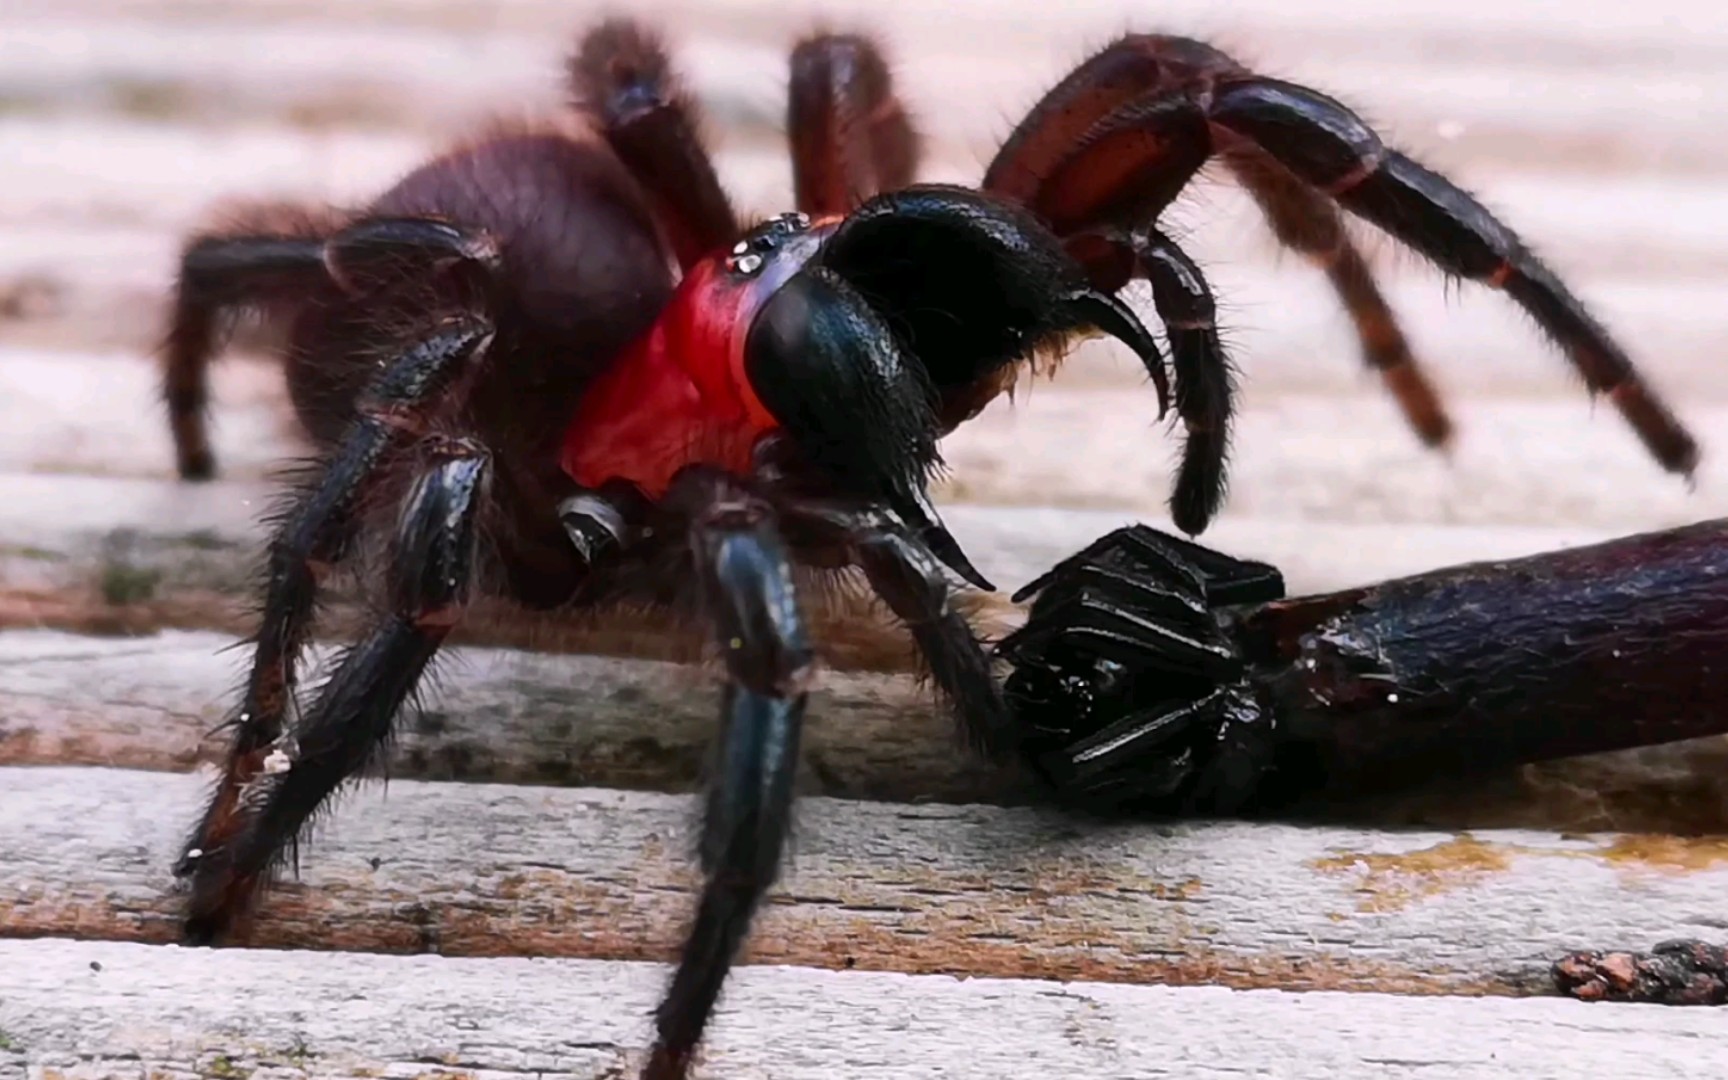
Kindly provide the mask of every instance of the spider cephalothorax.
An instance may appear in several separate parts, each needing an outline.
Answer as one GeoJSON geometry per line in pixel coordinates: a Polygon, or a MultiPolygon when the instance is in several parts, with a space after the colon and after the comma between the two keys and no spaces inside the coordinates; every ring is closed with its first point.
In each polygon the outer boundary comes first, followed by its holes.
{"type": "Polygon", "coordinates": [[[1049,94],[1009,138],[978,189],[913,184],[919,144],[874,46],[857,36],[814,36],[792,52],[789,120],[798,210],[743,230],[697,136],[694,114],[654,36],[626,21],[591,32],[570,64],[578,126],[498,131],[432,159],[357,213],[266,213],[190,243],[183,258],[166,352],[166,393],[182,476],[213,473],[202,413],[219,316],[233,307],[265,307],[286,324],[289,392],[320,459],[279,523],[269,549],[263,613],[223,775],[179,867],[191,881],[187,938],[212,942],[230,934],[276,861],[328,795],[371,761],[476,587],[531,608],[593,609],[617,602],[664,605],[712,626],[726,670],[719,766],[705,808],[701,907],[658,1021],[648,1076],[682,1077],[753,914],[780,863],[812,657],[797,592],[807,574],[853,569],[904,623],[973,748],[1003,759],[1020,743],[987,654],[954,604],[947,570],[986,589],[927,496],[941,436],[979,411],[1039,354],[1059,354],[1075,335],[1105,332],[1130,346],[1189,431],[1171,510],[1184,531],[1201,531],[1222,500],[1231,384],[1202,273],[1155,225],[1159,214],[1210,156],[1220,155],[1260,202],[1281,239],[1324,263],[1355,318],[1365,347],[1426,439],[1443,440],[1447,423],[1338,218],[1334,198],[1456,272],[1505,289],[1569,352],[1593,389],[1608,391],[1666,467],[1690,470],[1696,450],[1616,346],[1516,237],[1465,194],[1391,150],[1341,105],[1305,89],[1256,77],[1199,42],[1132,35],[1095,56],[1049,94]],[[298,709],[296,673],[322,578],[366,548],[385,548],[381,615],[298,709]],[[1171,364],[1116,292],[1146,278],[1169,341],[1171,364]]]}

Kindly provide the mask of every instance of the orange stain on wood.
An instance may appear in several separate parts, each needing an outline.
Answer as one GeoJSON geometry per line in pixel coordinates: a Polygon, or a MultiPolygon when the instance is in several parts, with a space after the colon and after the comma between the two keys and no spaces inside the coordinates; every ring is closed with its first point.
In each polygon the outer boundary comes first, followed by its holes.
{"type": "Polygon", "coordinates": [[[1641,869],[1680,873],[1713,869],[1728,862],[1728,836],[1685,837],[1665,834],[1628,834],[1613,839],[1595,852],[1595,856],[1619,868],[1631,870],[1641,869]]]}
{"type": "Polygon", "coordinates": [[[1358,874],[1358,912],[1388,912],[1401,910],[1420,900],[1474,884],[1509,869],[1512,849],[1478,840],[1467,833],[1424,849],[1400,854],[1374,854],[1346,852],[1313,860],[1307,865],[1321,873],[1358,874]]]}

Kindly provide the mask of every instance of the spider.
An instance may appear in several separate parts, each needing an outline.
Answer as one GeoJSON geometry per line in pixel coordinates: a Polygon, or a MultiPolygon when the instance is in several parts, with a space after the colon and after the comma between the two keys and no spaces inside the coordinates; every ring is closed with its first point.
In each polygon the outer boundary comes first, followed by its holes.
{"type": "Polygon", "coordinates": [[[780,863],[813,653],[799,594],[857,572],[904,624],[972,750],[1005,761],[1017,754],[1016,728],[985,649],[954,602],[960,582],[991,588],[944,527],[928,495],[942,436],[984,408],[1030,366],[1053,363],[1078,335],[1108,334],[1132,348],[1188,432],[1170,506],[1184,532],[1199,533],[1221,504],[1232,385],[1203,273],[1155,223],[1206,160],[1218,155],[1259,201],[1279,238],[1327,265],[1368,353],[1424,439],[1443,441],[1448,422],[1340,221],[1338,203],[1380,225],[1453,273],[1500,287],[1531,312],[1597,391],[1607,392],[1666,468],[1691,470],[1695,444],[1582,306],[1515,236],[1469,196],[1390,148],[1345,107],[1309,89],[1256,76],[1201,42],[1145,34],[1120,38],[1059,84],[1010,135],[977,188],[914,183],[921,145],[877,46],[861,35],[821,34],[790,52],[789,127],[797,210],[743,228],[701,144],[697,111],[652,29],[615,19],[590,30],[568,63],[573,112],[558,125],[495,128],[424,163],[358,212],[260,210],[185,246],[165,348],[165,394],[182,477],[214,474],[205,421],[207,369],[229,314],[261,308],[285,328],[289,397],[319,456],[275,524],[267,555],[261,617],[222,775],[175,871],[189,882],[185,940],[218,944],[239,932],[260,888],[328,796],[372,762],[466,604],[481,591],[531,608],[593,611],[619,604],[655,605],[712,627],[725,670],[716,770],[706,797],[699,853],[705,877],[694,922],[661,1006],[645,1077],[685,1076],[735,954],[780,863]],[[375,558],[382,611],[301,707],[296,681],[321,582],[375,558]],[[1171,358],[1116,294],[1135,279],[1149,280],[1171,358]]]}

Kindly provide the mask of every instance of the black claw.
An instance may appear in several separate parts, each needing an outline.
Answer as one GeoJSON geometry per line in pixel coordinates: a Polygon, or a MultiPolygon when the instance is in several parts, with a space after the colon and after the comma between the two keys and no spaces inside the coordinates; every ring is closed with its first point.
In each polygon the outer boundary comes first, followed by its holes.
{"type": "Polygon", "coordinates": [[[1085,289],[1069,297],[1068,304],[1087,322],[1129,346],[1139,357],[1154,383],[1159,402],[1159,420],[1168,414],[1170,404],[1170,389],[1167,361],[1152,334],[1130,308],[1110,294],[1091,289],[1085,289]]]}
{"type": "Polygon", "coordinates": [[[941,523],[937,522],[921,530],[918,535],[919,540],[941,561],[970,584],[984,592],[994,592],[997,588],[973,566],[956,540],[941,523]]]}
{"type": "Polygon", "coordinates": [[[911,529],[920,542],[945,565],[974,587],[986,592],[996,592],[996,587],[976,569],[942,521],[934,505],[923,491],[912,488],[899,498],[891,500],[891,507],[911,529]]]}

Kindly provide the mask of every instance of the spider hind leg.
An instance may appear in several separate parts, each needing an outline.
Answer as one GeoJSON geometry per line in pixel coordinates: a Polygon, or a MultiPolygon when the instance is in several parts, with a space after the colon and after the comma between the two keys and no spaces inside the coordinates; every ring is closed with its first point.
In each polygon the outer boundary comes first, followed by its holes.
{"type": "Polygon", "coordinates": [[[1592,392],[1606,394],[1655,459],[1665,470],[1690,475],[1696,468],[1699,452],[1694,438],[1646,382],[1629,357],[1588,310],[1516,234],[1473,197],[1450,181],[1384,144],[1370,127],[1342,104],[1310,88],[1254,76],[1220,86],[1208,113],[1213,122],[1252,141],[1304,180],[1452,274],[1501,290],[1528,312],[1568,358],[1592,392]]]}
{"type": "Polygon", "coordinates": [[[187,853],[178,871],[191,878],[191,896],[182,933],[188,944],[212,944],[224,939],[246,916],[252,899],[279,858],[330,794],[366,767],[391,734],[395,719],[455,622],[467,598],[475,558],[476,522],[490,466],[488,455],[472,442],[452,441],[435,452],[442,459],[421,476],[405,502],[389,572],[390,612],[356,645],[347,651],[300,722],[274,739],[259,768],[235,793],[233,809],[222,838],[187,853]]]}

